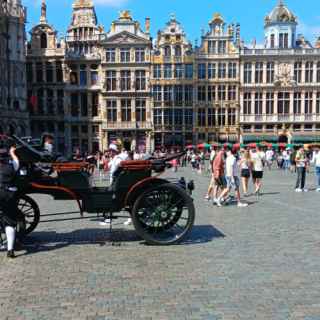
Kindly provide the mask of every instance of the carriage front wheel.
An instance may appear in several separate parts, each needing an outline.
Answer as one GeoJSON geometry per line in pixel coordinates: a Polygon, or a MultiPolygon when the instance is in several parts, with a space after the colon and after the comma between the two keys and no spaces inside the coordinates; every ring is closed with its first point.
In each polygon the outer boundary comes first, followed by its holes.
{"type": "Polygon", "coordinates": [[[180,242],[186,237],[193,227],[195,216],[195,210],[192,198],[180,187],[169,183],[149,189],[137,198],[133,207],[132,214],[132,221],[138,235],[149,243],[157,245],[168,245],[180,242]]]}
{"type": "Polygon", "coordinates": [[[34,231],[38,224],[39,224],[40,218],[40,210],[36,202],[30,197],[26,195],[20,195],[18,198],[18,209],[23,216],[24,216],[26,225],[25,234],[29,234],[33,231],[34,231]]]}

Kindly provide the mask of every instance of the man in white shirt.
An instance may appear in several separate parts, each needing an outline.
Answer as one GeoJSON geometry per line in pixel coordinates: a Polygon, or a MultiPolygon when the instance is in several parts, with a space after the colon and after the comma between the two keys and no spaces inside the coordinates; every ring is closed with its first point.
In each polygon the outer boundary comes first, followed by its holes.
{"type": "Polygon", "coordinates": [[[267,165],[269,169],[270,170],[271,170],[274,159],[274,152],[270,147],[266,152],[266,159],[267,165]]]}
{"type": "Polygon", "coordinates": [[[219,206],[221,206],[221,200],[229,194],[232,189],[234,189],[236,194],[236,198],[238,203],[238,207],[246,207],[249,205],[246,203],[242,203],[241,200],[240,191],[240,187],[239,170],[238,163],[236,158],[233,154],[231,150],[227,151],[226,165],[225,163],[226,175],[225,173],[227,183],[227,187],[221,194],[218,199],[217,204],[219,206]]]}
{"type": "Polygon", "coordinates": [[[257,147],[256,149],[252,149],[251,152],[251,157],[253,165],[252,175],[254,186],[255,184],[255,194],[259,196],[262,185],[263,171],[263,170],[265,158],[265,154],[257,147]]]}

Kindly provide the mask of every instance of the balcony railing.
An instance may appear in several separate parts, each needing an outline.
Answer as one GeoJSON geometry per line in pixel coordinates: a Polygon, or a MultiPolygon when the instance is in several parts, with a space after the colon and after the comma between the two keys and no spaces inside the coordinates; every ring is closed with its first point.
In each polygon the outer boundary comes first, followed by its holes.
{"type": "Polygon", "coordinates": [[[150,131],[153,127],[151,122],[133,122],[135,121],[129,122],[124,122],[126,121],[122,122],[111,122],[103,123],[102,125],[102,129],[105,130],[110,130],[108,129],[117,130],[133,130],[146,129],[150,129],[150,131]]]}
{"type": "Polygon", "coordinates": [[[315,122],[320,121],[320,114],[305,114],[299,115],[291,114],[287,114],[269,115],[265,114],[261,115],[247,115],[241,114],[240,117],[240,123],[270,123],[297,122],[315,122]]]}
{"type": "Polygon", "coordinates": [[[319,55],[320,53],[320,49],[308,49],[304,48],[306,49],[243,49],[241,50],[241,54],[246,55],[275,55],[279,56],[279,55],[283,56],[290,55],[319,55]]]}

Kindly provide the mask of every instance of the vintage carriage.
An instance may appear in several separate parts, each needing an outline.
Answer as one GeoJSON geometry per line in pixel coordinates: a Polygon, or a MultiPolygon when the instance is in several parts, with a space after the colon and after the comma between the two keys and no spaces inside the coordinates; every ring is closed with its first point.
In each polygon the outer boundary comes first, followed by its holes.
{"type": "Polygon", "coordinates": [[[158,245],[174,244],[183,241],[193,227],[195,216],[195,211],[193,200],[183,187],[171,181],[161,178],[160,174],[164,172],[170,160],[178,155],[169,158],[140,161],[123,161],[115,174],[114,182],[108,187],[92,187],[92,166],[85,162],[58,162],[49,155],[36,149],[21,139],[14,137],[17,144],[17,153],[21,163],[17,183],[19,191],[18,200],[18,206],[23,218],[20,224],[20,233],[29,234],[36,228],[40,220],[40,210],[37,204],[29,195],[36,194],[45,194],[50,195],[56,200],[72,200],[77,201],[81,215],[85,213],[94,214],[103,214],[112,220],[117,217],[117,213],[125,211],[132,219],[133,225],[138,235],[148,243],[158,245]]]}

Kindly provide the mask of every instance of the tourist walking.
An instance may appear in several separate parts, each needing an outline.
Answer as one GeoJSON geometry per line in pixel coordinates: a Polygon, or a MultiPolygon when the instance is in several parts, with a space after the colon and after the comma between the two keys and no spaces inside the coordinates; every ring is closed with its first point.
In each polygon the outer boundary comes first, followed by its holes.
{"type": "Polygon", "coordinates": [[[308,159],[305,152],[304,147],[300,148],[296,155],[295,162],[296,162],[297,174],[297,178],[295,190],[297,192],[306,192],[309,190],[305,188],[306,174],[306,172],[308,164],[308,159]]]}
{"type": "Polygon", "coordinates": [[[243,150],[241,154],[241,157],[239,165],[241,170],[241,175],[242,185],[245,198],[247,195],[248,197],[248,186],[251,173],[252,166],[252,162],[250,152],[247,150],[243,150]]]}
{"type": "Polygon", "coordinates": [[[316,148],[314,153],[313,156],[312,162],[315,166],[316,183],[317,187],[316,191],[319,192],[320,192],[320,152],[319,148],[316,148]]]}
{"type": "Polygon", "coordinates": [[[227,155],[225,167],[226,171],[226,178],[227,186],[223,191],[219,197],[217,203],[217,204],[220,208],[222,205],[222,199],[226,198],[231,191],[234,190],[236,195],[237,202],[237,206],[240,207],[246,207],[249,205],[246,203],[242,203],[241,200],[240,192],[240,188],[239,169],[237,160],[231,150],[227,150],[227,155]]]}
{"type": "Polygon", "coordinates": [[[223,190],[226,188],[225,169],[225,151],[223,147],[217,154],[214,160],[212,165],[213,169],[214,182],[213,195],[213,203],[217,203],[215,204],[221,203],[222,198],[219,199],[218,194],[219,190],[223,190]]]}
{"type": "Polygon", "coordinates": [[[265,158],[264,152],[263,154],[258,146],[257,148],[251,150],[252,168],[252,175],[253,183],[255,187],[255,192],[253,192],[257,195],[260,195],[261,188],[262,186],[263,170],[265,158]]]}
{"type": "Polygon", "coordinates": [[[266,152],[266,163],[269,170],[271,170],[273,164],[274,158],[275,153],[274,152],[272,148],[268,148],[268,150],[266,152]]]}

